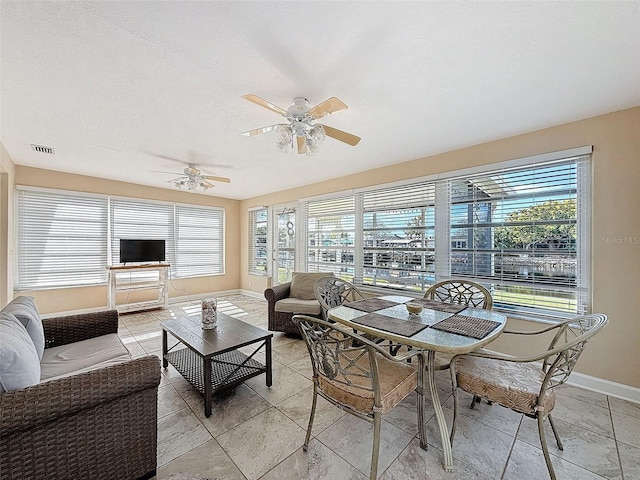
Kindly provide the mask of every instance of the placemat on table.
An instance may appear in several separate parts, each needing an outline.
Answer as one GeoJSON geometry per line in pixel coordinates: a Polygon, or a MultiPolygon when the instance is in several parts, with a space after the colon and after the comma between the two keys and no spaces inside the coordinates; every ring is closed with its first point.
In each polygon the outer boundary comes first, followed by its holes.
{"type": "Polygon", "coordinates": [[[467,308],[467,305],[455,304],[447,303],[439,301],[426,299],[417,299],[410,301],[413,303],[417,303],[421,304],[424,308],[456,314],[467,308]]]}
{"type": "Polygon", "coordinates": [[[352,321],[359,324],[396,334],[409,337],[428,327],[429,325],[409,320],[404,320],[390,317],[376,313],[370,313],[368,314],[352,320],[352,321]]]}
{"type": "Polygon", "coordinates": [[[360,300],[343,304],[345,306],[362,311],[369,312],[373,312],[384,309],[390,307],[398,305],[398,303],[392,301],[379,298],[370,298],[368,299],[360,300]]]}
{"type": "Polygon", "coordinates": [[[495,321],[467,316],[465,315],[455,315],[430,326],[435,329],[479,339],[486,337],[499,323],[495,321]]]}

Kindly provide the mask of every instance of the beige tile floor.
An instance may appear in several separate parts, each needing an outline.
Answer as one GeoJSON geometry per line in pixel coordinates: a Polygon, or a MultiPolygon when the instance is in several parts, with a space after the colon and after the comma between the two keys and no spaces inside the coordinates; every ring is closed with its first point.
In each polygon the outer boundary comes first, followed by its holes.
{"type": "MultiPolygon", "coordinates": [[[[298,480],[302,479],[355,480],[368,478],[372,433],[371,425],[320,400],[309,451],[302,450],[312,396],[311,369],[303,341],[275,332],[273,340],[273,387],[266,388],[264,376],[254,377],[235,389],[234,393],[215,403],[211,417],[204,417],[202,397],[171,367],[163,369],[158,401],[158,479],[298,480]]],[[[463,409],[453,447],[456,471],[448,473],[443,470],[439,436],[432,409],[427,410],[429,451],[418,448],[415,393],[386,416],[383,425],[378,477],[384,480],[447,479],[548,479],[534,420],[501,407],[482,404],[471,410],[464,405],[471,399],[462,392],[463,409]]],[[[548,441],[558,479],[640,479],[640,405],[570,386],[561,386],[559,390],[554,416],[565,447],[563,452],[557,449],[550,431],[548,441]]],[[[173,304],[169,309],[121,315],[119,333],[134,355],[161,354],[160,320],[200,313],[199,302],[173,304]]],[[[261,328],[267,329],[266,301],[245,296],[218,297],[220,311],[261,328]]],[[[438,373],[439,392],[450,425],[452,404],[449,375],[438,373]]]]}

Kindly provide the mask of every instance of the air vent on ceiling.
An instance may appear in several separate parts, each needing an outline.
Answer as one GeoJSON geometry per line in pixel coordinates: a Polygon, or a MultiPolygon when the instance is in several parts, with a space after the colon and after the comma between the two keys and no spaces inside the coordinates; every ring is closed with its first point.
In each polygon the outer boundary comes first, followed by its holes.
{"type": "Polygon", "coordinates": [[[41,153],[51,154],[51,155],[55,154],[54,148],[40,145],[32,144],[31,145],[33,151],[41,153]]]}

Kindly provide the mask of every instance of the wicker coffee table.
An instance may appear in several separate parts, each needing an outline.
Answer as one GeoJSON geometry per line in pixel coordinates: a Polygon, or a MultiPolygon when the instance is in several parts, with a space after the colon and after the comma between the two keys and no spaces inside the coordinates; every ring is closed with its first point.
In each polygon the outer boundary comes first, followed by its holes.
{"type": "Polygon", "coordinates": [[[200,316],[195,316],[160,322],[162,329],[163,367],[167,368],[169,363],[204,396],[205,417],[211,416],[213,395],[231,389],[249,378],[265,373],[267,387],[272,385],[271,341],[273,334],[224,314],[218,312],[218,325],[216,329],[205,330],[200,327],[200,316]],[[264,365],[253,358],[263,347],[266,359],[264,365]],[[178,340],[174,346],[168,347],[167,332],[178,340]],[[247,346],[253,346],[247,355],[238,349],[247,346]]]}

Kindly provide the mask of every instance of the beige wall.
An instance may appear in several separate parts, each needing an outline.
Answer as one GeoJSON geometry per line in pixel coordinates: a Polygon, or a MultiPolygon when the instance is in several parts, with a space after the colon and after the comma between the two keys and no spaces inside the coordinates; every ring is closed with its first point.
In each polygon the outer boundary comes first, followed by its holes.
{"type": "MultiPolygon", "coordinates": [[[[226,261],[224,275],[172,280],[169,290],[169,297],[190,295],[238,289],[240,282],[239,266],[240,248],[238,237],[240,229],[239,218],[239,201],[173,190],[143,186],[121,182],[28,167],[17,165],[15,169],[15,184],[112,195],[182,203],[221,207],[225,209],[225,239],[226,261]]],[[[34,295],[41,313],[48,313],[102,307],[107,305],[107,285],[92,287],[78,287],[62,289],[17,292],[15,294],[34,295]]],[[[130,298],[130,302],[138,299],[130,298]]]]}
{"type": "MultiPolygon", "coordinates": [[[[607,313],[611,323],[600,335],[594,338],[578,364],[576,370],[595,377],[640,388],[640,296],[638,285],[640,266],[640,246],[636,240],[640,238],[640,125],[640,107],[617,112],[467,148],[415,160],[311,185],[245,200],[241,204],[241,276],[243,289],[262,292],[266,285],[266,278],[247,275],[248,208],[257,205],[272,205],[296,200],[300,198],[396,181],[588,145],[593,145],[592,269],[593,311],[607,313]]],[[[505,339],[492,343],[491,348],[514,351],[526,346],[507,347],[505,339]]],[[[514,326],[530,327],[522,322],[512,321],[514,326]]],[[[321,161],[318,156],[307,161],[321,161]]]]}
{"type": "Polygon", "coordinates": [[[3,144],[0,141],[0,305],[6,304],[13,296],[13,266],[11,261],[12,257],[13,233],[13,189],[15,173],[14,163],[9,156],[3,144]]]}

